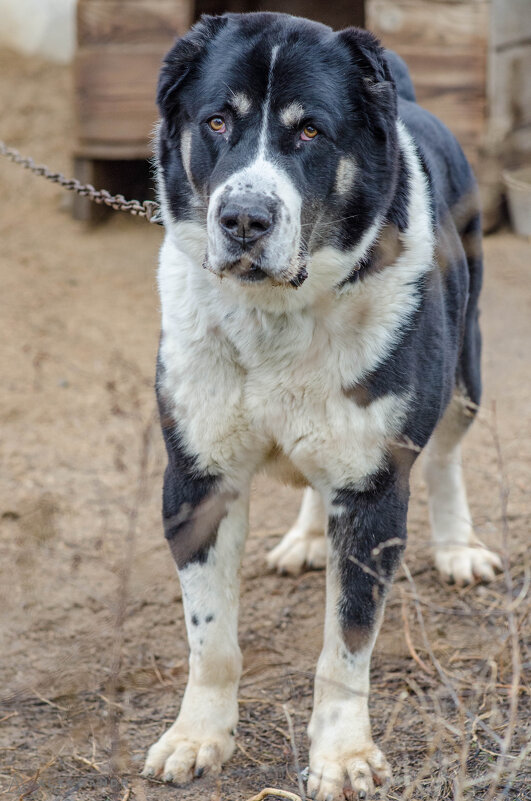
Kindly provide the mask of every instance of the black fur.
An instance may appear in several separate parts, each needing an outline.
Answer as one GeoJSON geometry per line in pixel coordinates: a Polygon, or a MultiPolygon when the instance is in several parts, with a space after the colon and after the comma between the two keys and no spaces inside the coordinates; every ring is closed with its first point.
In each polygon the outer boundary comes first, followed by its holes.
{"type": "Polygon", "coordinates": [[[329,534],[333,557],[337,564],[341,585],[340,590],[339,615],[347,644],[360,646],[360,635],[369,635],[400,559],[406,540],[406,522],[409,491],[396,466],[390,464],[387,469],[372,477],[365,492],[351,488],[344,488],[336,493],[334,504],[340,507],[341,513],[330,517],[329,534]],[[352,644],[352,632],[357,634],[352,644]]]}

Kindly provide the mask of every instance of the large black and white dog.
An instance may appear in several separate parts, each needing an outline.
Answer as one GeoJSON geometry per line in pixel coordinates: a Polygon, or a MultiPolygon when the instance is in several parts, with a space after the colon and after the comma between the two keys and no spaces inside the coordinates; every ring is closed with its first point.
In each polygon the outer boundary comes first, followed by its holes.
{"type": "Polygon", "coordinates": [[[383,616],[384,597],[405,546],[409,472],[417,453],[427,445],[427,475],[436,567],[444,578],[460,583],[492,578],[500,560],[474,539],[460,465],[460,441],[480,401],[478,302],[482,271],[480,222],[474,178],[458,144],[442,124],[416,104],[406,66],[365,31],[351,28],[337,33],[323,25],[283,14],[205,16],[168,54],[160,77],[158,99],[161,115],[157,146],[160,196],[166,233],[158,270],[163,322],[156,387],[169,461],[164,480],[163,511],[165,533],[179,571],[191,654],[189,678],[178,719],[149,751],[143,774],[181,783],[208,771],[217,772],[234,750],[241,657],[237,639],[239,567],[248,527],[249,484],[254,473],[265,468],[289,482],[307,487],[297,523],[269,556],[270,565],[285,573],[327,564],[327,589],[324,644],[318,664],[310,735],[309,797],[321,800],[342,798],[345,786],[362,796],[390,775],[386,760],[371,738],[368,708],[370,654],[383,616]]]}

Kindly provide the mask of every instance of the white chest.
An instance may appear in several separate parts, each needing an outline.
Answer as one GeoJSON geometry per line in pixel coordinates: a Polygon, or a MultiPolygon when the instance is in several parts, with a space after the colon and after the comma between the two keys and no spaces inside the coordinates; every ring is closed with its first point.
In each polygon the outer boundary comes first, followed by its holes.
{"type": "Polygon", "coordinates": [[[327,296],[315,307],[274,314],[229,301],[225,292],[220,290],[219,279],[195,271],[169,270],[166,263],[159,277],[163,307],[163,336],[161,355],[165,370],[164,390],[187,447],[204,469],[222,474],[237,483],[275,460],[285,473],[286,462],[313,485],[324,490],[359,481],[380,466],[387,440],[397,431],[403,416],[404,399],[390,394],[361,409],[344,392],[358,382],[377,364],[394,339],[382,321],[381,303],[374,305],[371,292],[361,292],[354,298],[327,296]]]}

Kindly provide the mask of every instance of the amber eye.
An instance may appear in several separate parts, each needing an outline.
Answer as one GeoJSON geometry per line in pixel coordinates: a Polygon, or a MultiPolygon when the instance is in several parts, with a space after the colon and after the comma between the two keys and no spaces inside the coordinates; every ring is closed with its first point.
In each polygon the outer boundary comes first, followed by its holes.
{"type": "Polygon", "coordinates": [[[208,124],[213,131],[217,133],[223,133],[226,131],[226,127],[225,122],[223,118],[219,116],[215,116],[208,120],[208,124]]]}
{"type": "Polygon", "coordinates": [[[318,133],[317,129],[312,125],[306,125],[303,129],[301,133],[301,137],[304,141],[308,141],[316,137],[318,133]]]}

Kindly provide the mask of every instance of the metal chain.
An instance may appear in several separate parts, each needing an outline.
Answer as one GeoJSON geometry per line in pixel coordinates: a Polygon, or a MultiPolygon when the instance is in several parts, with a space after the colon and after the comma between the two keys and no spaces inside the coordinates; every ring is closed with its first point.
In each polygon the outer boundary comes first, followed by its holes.
{"type": "Polygon", "coordinates": [[[57,172],[53,172],[43,165],[36,165],[32,158],[22,156],[16,149],[9,147],[0,139],[0,154],[14,163],[19,165],[33,173],[42,176],[48,180],[89,199],[98,204],[104,204],[118,211],[124,211],[139,217],[145,217],[148,222],[160,223],[159,215],[160,207],[157,202],[148,200],[141,202],[137,200],[127,200],[122,194],[112,195],[106,190],[97,190],[90,184],[83,184],[78,180],[74,178],[69,179],[57,172]]]}

